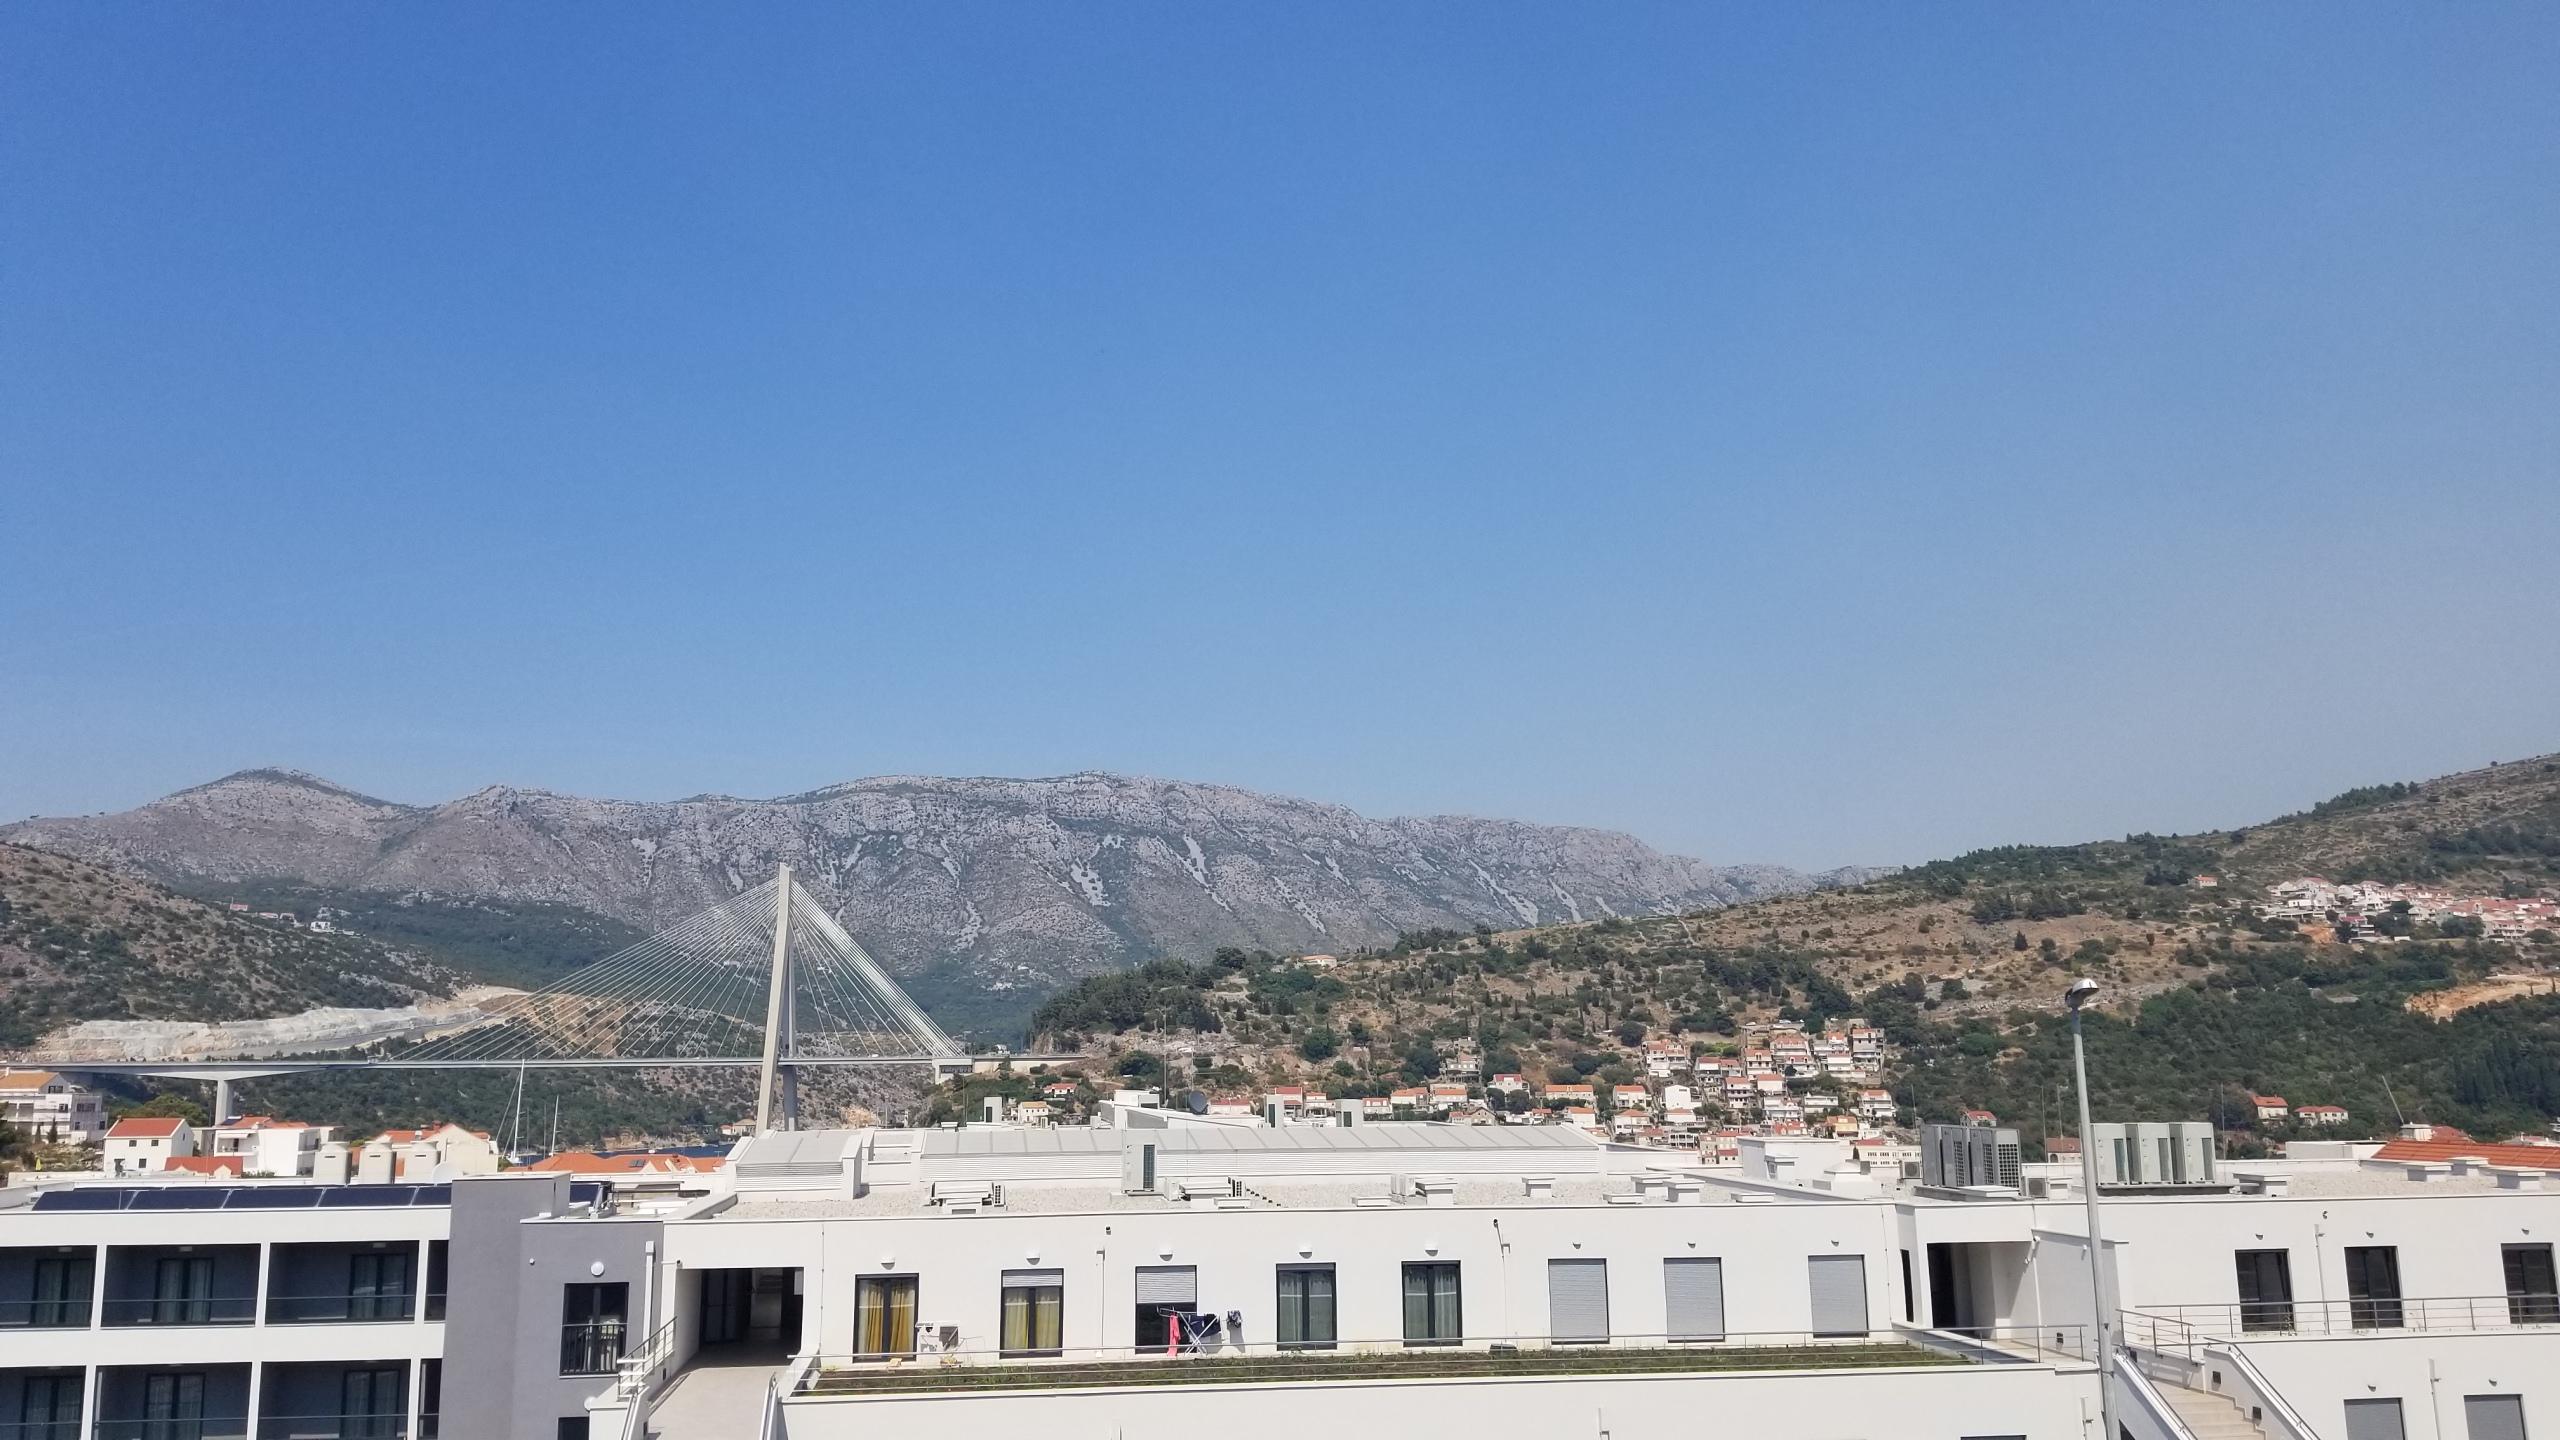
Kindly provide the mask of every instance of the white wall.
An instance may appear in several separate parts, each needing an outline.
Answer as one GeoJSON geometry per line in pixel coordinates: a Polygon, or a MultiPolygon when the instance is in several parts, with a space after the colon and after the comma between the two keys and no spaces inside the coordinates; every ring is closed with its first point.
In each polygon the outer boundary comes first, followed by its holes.
{"type": "Polygon", "coordinates": [[[938,1440],[1019,1440],[1028,1434],[1065,1440],[1197,1440],[1305,1440],[1310,1435],[1535,1436],[1543,1440],[1666,1440],[1703,1433],[1784,1438],[2033,1436],[2041,1440],[2075,1440],[2094,1431],[2098,1405],[2094,1371],[2057,1372],[2033,1367],[1953,1367],[1887,1372],[1790,1372],[1732,1375],[1310,1383],[1262,1387],[1198,1386],[845,1400],[809,1397],[786,1402],[786,1426],[793,1440],[870,1440],[883,1435],[933,1435],[938,1440]]]}
{"type": "Polygon", "coordinates": [[[2462,1398],[2470,1394],[2522,1395],[2528,1435],[2560,1434],[2560,1378],[2553,1365],[2560,1356],[2560,1334],[2490,1334],[2385,1337],[2347,1336],[2322,1339],[2254,1339],[2240,1348],[2321,1437],[2345,1435],[2344,1402],[2351,1398],[2399,1397],[2408,1440],[2466,1440],[2462,1398]]]}
{"type": "Polygon", "coordinates": [[[1885,1331],[1902,1314],[1888,1208],[1822,1201],[1763,1205],[1558,1206],[1228,1211],[1128,1211],[1087,1215],[985,1214],[963,1217],[924,1211],[872,1218],[677,1221],[667,1228],[667,1258],[687,1269],[763,1266],[801,1267],[811,1277],[804,1318],[822,1354],[847,1354],[853,1346],[853,1293],[857,1275],[917,1274],[920,1321],[960,1327],[963,1349],[995,1348],[1002,1270],[1036,1265],[1065,1271],[1065,1347],[1128,1347],[1137,1266],[1195,1265],[1202,1309],[1242,1312],[1247,1343],[1272,1340],[1276,1264],[1327,1263],[1337,1266],[1338,1330],[1344,1342],[1401,1342],[1401,1265],[1407,1261],[1460,1263],[1465,1330],[1471,1339],[1548,1334],[1546,1260],[1568,1258],[1608,1260],[1612,1331],[1619,1337],[1659,1336],[1667,1329],[1662,1266],[1664,1258],[1722,1257],[1728,1332],[1804,1332],[1810,1324],[1808,1256],[1864,1253],[1871,1325],[1885,1331]]]}

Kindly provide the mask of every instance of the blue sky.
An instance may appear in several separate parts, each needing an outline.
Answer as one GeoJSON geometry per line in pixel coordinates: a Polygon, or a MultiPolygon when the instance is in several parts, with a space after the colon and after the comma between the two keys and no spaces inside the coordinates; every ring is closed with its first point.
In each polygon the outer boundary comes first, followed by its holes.
{"type": "Polygon", "coordinates": [[[2346,787],[2560,748],[2560,16],[2548,7],[1200,6],[1100,7],[10,7],[0,18],[0,816],[109,810],[252,764],[293,764],[391,798],[429,802],[495,782],[640,798],[790,792],[869,773],[1051,774],[1096,767],[1246,784],[1392,813],[1458,811],[1613,826],[1710,859],[1826,864],[2254,820],[2346,787]]]}

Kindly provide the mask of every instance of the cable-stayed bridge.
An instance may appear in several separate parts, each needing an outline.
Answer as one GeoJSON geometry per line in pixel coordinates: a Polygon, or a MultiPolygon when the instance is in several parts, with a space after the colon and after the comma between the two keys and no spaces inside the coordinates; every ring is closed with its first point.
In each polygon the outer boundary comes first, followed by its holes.
{"type": "Polygon", "coordinates": [[[456,1070],[493,1069],[760,1067],[759,1128],[765,1128],[777,1090],[789,1114],[798,1070],[811,1067],[909,1065],[961,1072],[976,1064],[782,866],[775,878],[531,992],[503,994],[419,1045],[378,1054],[307,1059],[57,1062],[56,1070],[229,1080],[316,1071],[382,1069],[456,1070]]]}

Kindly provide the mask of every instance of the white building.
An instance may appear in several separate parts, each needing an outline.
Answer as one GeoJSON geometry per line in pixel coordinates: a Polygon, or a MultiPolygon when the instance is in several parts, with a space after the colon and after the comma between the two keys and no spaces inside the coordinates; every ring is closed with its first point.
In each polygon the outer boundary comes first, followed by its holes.
{"type": "Polygon", "coordinates": [[[248,1116],[211,1127],[209,1147],[204,1153],[214,1157],[240,1156],[242,1174],[254,1177],[288,1178],[313,1174],[319,1151],[329,1139],[333,1128],[280,1120],[265,1116],[248,1116]]]}
{"type": "Polygon", "coordinates": [[[185,1120],[172,1117],[126,1117],[108,1128],[103,1144],[103,1170],[110,1176],[144,1175],[160,1171],[172,1159],[196,1154],[196,1131],[185,1120]]]}
{"type": "MultiPolygon", "coordinates": [[[[2101,1405],[2085,1211],[2080,1194],[1918,1192],[1846,1141],[1749,1138],[1741,1164],[1706,1168],[1678,1152],[1607,1145],[1565,1127],[1219,1126],[1160,1111],[1144,1127],[822,1131],[757,1136],[689,1192],[642,1204],[552,1175],[471,1176],[446,1185],[136,1184],[0,1190],[0,1415],[123,1440],[176,1410],[210,1436],[746,1437],[1016,1440],[1029,1433],[1162,1435],[1215,1429],[1231,1440],[1300,1440],[1310,1432],[1682,1434],[1700,1422],[1765,1438],[2088,1436],[2101,1405]],[[1807,1366],[1805,1347],[1846,1347],[1847,1364],[1807,1366]],[[1285,1372],[1248,1362],[1287,1349],[1285,1372]]],[[[2295,1160],[2228,1163],[2227,1190],[2107,1196],[2103,1264],[2124,1374],[2109,1399],[2135,1440],[2559,1434],[2558,1192],[2541,1191],[2536,1148],[2450,1141],[2302,1144],[2295,1160]]]]}
{"type": "Polygon", "coordinates": [[[70,1144],[98,1144],[108,1129],[102,1097],[50,1071],[31,1070],[25,1071],[0,1071],[0,1120],[26,1138],[70,1144]]]}

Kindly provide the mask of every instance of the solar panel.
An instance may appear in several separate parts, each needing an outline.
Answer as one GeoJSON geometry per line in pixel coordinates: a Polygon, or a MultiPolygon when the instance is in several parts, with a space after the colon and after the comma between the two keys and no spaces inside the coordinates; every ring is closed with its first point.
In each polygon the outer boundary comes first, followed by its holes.
{"type": "Polygon", "coordinates": [[[401,1185],[350,1185],[342,1187],[321,1190],[323,1208],[396,1207],[410,1204],[417,1187],[401,1185]]]}
{"type": "Polygon", "coordinates": [[[324,1192],[315,1188],[278,1186],[234,1189],[228,1192],[229,1200],[225,1208],[233,1210],[315,1208],[324,1192]]]}
{"type": "Polygon", "coordinates": [[[212,1210],[222,1208],[227,1197],[226,1191],[170,1188],[132,1191],[124,1208],[139,1211],[212,1210]]]}
{"type": "MultiPolygon", "coordinates": [[[[451,1184],[436,1184],[414,1187],[411,1204],[415,1206],[445,1206],[451,1203],[451,1184]]],[[[573,1187],[573,1196],[577,1187],[573,1187]]]]}
{"type": "Polygon", "coordinates": [[[78,1189],[44,1192],[35,1197],[32,1208],[39,1211],[100,1211],[120,1209],[126,1191],[97,1188],[78,1189]]]}

